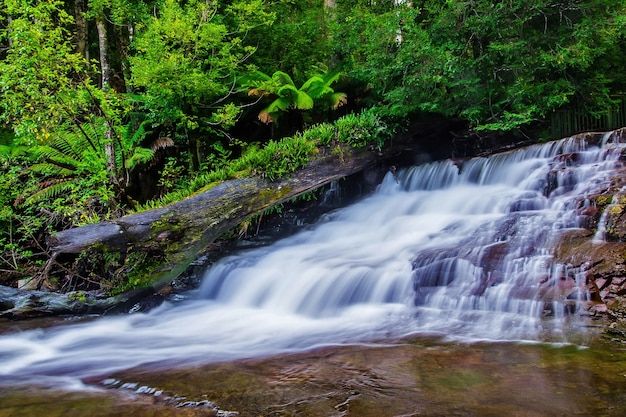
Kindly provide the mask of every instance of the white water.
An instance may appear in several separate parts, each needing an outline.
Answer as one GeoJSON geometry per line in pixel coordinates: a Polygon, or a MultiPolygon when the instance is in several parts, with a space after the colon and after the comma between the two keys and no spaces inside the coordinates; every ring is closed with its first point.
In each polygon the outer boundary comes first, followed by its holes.
{"type": "Polygon", "coordinates": [[[397,173],[399,182],[388,174],[378,192],[356,204],[327,216],[314,228],[265,248],[255,249],[220,261],[207,272],[201,287],[191,300],[166,304],[150,312],[102,318],[86,323],[0,335],[0,383],[59,381],[98,376],[144,364],[155,366],[187,365],[304,350],[323,345],[359,343],[381,343],[411,334],[436,334],[453,338],[479,340],[539,340],[560,341],[558,305],[554,308],[557,318],[543,320],[545,304],[537,296],[539,280],[562,272],[564,265],[552,265],[547,249],[551,235],[557,230],[579,227],[576,209],[585,196],[599,190],[608,180],[618,154],[615,145],[607,144],[605,149],[591,148],[572,139],[466,162],[460,167],[449,161],[424,165],[397,173]],[[578,152],[574,167],[557,166],[556,154],[578,152]],[[549,172],[558,172],[549,183],[549,172]],[[550,185],[549,198],[544,194],[550,185]]]}

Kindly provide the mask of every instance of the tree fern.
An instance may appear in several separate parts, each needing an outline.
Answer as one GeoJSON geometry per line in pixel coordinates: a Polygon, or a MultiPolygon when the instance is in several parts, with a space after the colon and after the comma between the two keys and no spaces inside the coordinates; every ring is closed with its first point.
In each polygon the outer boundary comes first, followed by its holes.
{"type": "Polygon", "coordinates": [[[91,143],[83,136],[61,131],[57,136],[47,144],[33,146],[28,149],[28,156],[33,162],[29,167],[30,172],[44,175],[37,191],[21,199],[25,205],[33,204],[58,197],[73,190],[81,180],[88,182],[91,176],[106,169],[103,153],[94,152],[91,143]]]}
{"type": "Polygon", "coordinates": [[[286,72],[278,71],[274,72],[271,77],[257,71],[251,74],[246,81],[249,85],[249,95],[262,97],[271,95],[278,96],[270,104],[259,113],[258,118],[266,124],[277,122],[280,115],[290,109],[303,110],[312,110],[317,102],[327,109],[335,109],[348,102],[345,93],[335,92],[331,85],[339,79],[340,73],[336,71],[325,71],[315,66],[316,73],[308,79],[298,88],[291,77],[286,72]]]}
{"type": "Polygon", "coordinates": [[[131,170],[140,165],[149,162],[153,159],[155,155],[155,151],[148,148],[137,147],[133,149],[133,153],[130,157],[126,159],[125,164],[126,167],[131,170]]]}
{"type": "Polygon", "coordinates": [[[24,200],[24,205],[31,205],[46,200],[58,197],[60,195],[71,191],[76,185],[76,178],[65,178],[61,179],[56,179],[43,182],[39,191],[37,191],[24,200]]]}
{"type": "Polygon", "coordinates": [[[138,123],[138,120],[133,120],[125,126],[123,135],[122,136],[122,143],[125,148],[131,148],[141,143],[145,139],[148,134],[152,132],[149,128],[151,127],[151,121],[147,120],[144,120],[138,123]],[[135,124],[138,127],[134,128],[135,124]]]}

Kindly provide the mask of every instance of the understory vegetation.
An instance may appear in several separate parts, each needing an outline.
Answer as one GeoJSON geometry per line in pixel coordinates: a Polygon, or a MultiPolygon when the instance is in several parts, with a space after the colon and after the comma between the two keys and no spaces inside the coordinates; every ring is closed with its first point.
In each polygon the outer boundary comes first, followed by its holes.
{"type": "MultiPolygon", "coordinates": [[[[51,265],[46,239],[56,231],[113,218],[177,201],[228,179],[254,175],[277,181],[305,165],[323,148],[335,149],[340,144],[381,150],[389,138],[407,128],[410,122],[444,118],[464,128],[456,134],[472,138],[505,132],[515,137],[548,139],[583,128],[605,127],[608,122],[626,124],[623,114],[626,85],[626,0],[401,1],[339,0],[149,0],[0,0],[0,285],[16,285],[19,280],[41,275],[51,265]]],[[[128,274],[128,264],[111,275],[128,274]]],[[[111,291],[111,284],[99,284],[103,290],[111,291]]]]}

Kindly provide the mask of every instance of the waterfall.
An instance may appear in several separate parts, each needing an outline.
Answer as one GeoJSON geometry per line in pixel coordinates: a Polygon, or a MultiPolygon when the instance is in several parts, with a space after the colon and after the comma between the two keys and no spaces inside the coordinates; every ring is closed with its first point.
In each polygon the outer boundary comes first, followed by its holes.
{"type": "Polygon", "coordinates": [[[164,366],[187,365],[291,352],[335,344],[384,343],[410,335],[436,335],[465,340],[503,340],[562,341],[559,322],[569,303],[547,295],[542,284],[571,271],[552,262],[551,240],[556,232],[580,227],[578,209],[589,196],[608,182],[622,145],[608,142],[600,147],[589,146],[584,140],[568,139],[482,158],[435,162],[416,166],[387,175],[375,193],[350,206],[324,216],[316,225],[267,247],[244,250],[210,266],[199,288],[184,300],[167,302],[150,312],[98,318],[91,321],[0,335],[0,381],[86,378],[144,364],[164,366]]]}

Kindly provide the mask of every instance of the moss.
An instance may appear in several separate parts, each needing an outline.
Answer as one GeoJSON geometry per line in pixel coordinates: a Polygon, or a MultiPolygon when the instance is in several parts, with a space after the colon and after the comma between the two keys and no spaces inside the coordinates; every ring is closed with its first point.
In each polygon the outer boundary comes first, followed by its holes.
{"type": "Polygon", "coordinates": [[[126,257],[122,266],[126,273],[118,278],[118,280],[112,283],[111,289],[108,291],[108,295],[115,295],[136,289],[148,287],[152,285],[154,281],[154,273],[161,265],[162,263],[143,252],[141,253],[131,253],[126,257]]]}
{"type": "Polygon", "coordinates": [[[85,292],[81,291],[75,291],[77,292],[68,293],[68,298],[73,301],[78,301],[83,303],[87,302],[87,295],[85,292]]]}
{"type": "Polygon", "coordinates": [[[624,209],[624,205],[622,204],[613,204],[609,209],[609,214],[614,217],[616,216],[620,216],[623,213],[624,209]]]}
{"type": "Polygon", "coordinates": [[[595,203],[598,208],[602,208],[602,209],[608,205],[612,202],[613,196],[611,195],[600,195],[596,197],[595,198],[595,203]]]}
{"type": "Polygon", "coordinates": [[[286,196],[291,192],[292,188],[288,186],[284,186],[277,189],[265,189],[261,190],[258,194],[258,201],[263,203],[272,202],[270,201],[277,202],[282,199],[286,196]]]}
{"type": "Polygon", "coordinates": [[[207,191],[224,182],[225,181],[214,181],[200,188],[199,190],[192,194],[192,196],[195,195],[201,194],[207,191]]]}

